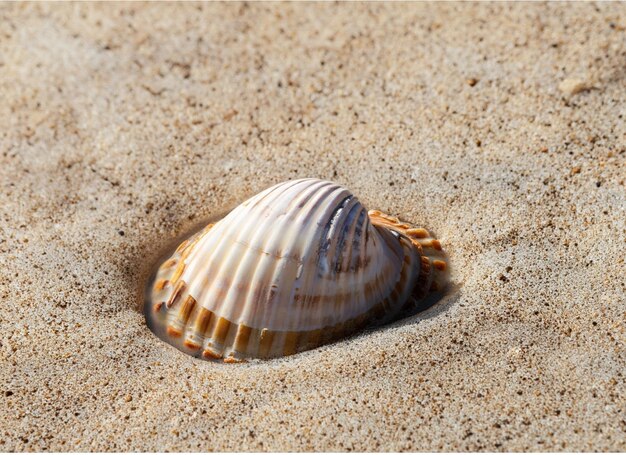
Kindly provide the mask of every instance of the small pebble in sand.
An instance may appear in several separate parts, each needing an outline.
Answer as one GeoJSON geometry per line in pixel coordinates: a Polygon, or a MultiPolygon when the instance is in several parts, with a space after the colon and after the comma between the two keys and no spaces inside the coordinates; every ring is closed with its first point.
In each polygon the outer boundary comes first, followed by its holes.
{"type": "Polygon", "coordinates": [[[472,87],[476,85],[478,83],[478,79],[474,78],[469,78],[471,79],[467,79],[466,83],[472,87]]]}
{"type": "Polygon", "coordinates": [[[238,114],[238,111],[234,109],[231,109],[223,115],[223,119],[226,121],[229,121],[238,114]]]}
{"type": "Polygon", "coordinates": [[[588,83],[580,79],[569,78],[563,80],[559,85],[559,90],[565,94],[569,96],[574,95],[583,91],[589,90],[591,87],[588,83]]]}
{"type": "Polygon", "coordinates": [[[572,168],[570,172],[571,175],[578,174],[581,172],[581,167],[579,166],[575,166],[577,167],[572,168]]]}

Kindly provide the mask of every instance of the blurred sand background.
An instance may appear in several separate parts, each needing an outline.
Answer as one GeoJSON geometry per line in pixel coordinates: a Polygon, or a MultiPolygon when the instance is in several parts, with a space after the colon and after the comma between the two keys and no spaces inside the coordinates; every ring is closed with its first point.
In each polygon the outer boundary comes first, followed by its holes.
{"type": "Polygon", "coordinates": [[[626,221],[626,12],[624,4],[125,4],[0,4],[0,451],[31,450],[557,450],[626,450],[626,221]],[[450,253],[455,289],[430,310],[393,325],[290,358],[235,366],[198,361],[161,342],[147,328],[140,310],[142,281],[164,245],[197,223],[278,182],[304,176],[332,179],[350,188],[368,208],[378,208],[434,230],[450,253]]]}

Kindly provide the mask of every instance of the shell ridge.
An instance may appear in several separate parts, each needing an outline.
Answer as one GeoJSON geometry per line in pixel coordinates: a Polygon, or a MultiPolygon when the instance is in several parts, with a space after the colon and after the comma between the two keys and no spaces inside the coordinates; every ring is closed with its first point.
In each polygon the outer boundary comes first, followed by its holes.
{"type": "MultiPolygon", "coordinates": [[[[318,250],[312,251],[306,262],[309,266],[304,280],[300,289],[304,298],[300,307],[306,309],[316,306],[318,311],[314,320],[318,322],[318,327],[323,319],[323,307],[320,303],[316,303],[314,299],[315,295],[324,295],[328,284],[328,280],[319,280],[320,274],[319,247],[327,232],[327,225],[322,226],[316,221],[310,224],[309,230],[312,234],[317,232],[317,239],[315,240],[318,250]],[[322,284],[317,289],[317,293],[313,292],[316,288],[316,280],[318,280],[317,285],[322,284]],[[318,231],[323,227],[322,232],[318,231]]],[[[345,194],[347,191],[341,187],[336,186],[327,198],[332,198],[333,204],[326,207],[322,204],[316,203],[314,220],[324,219],[329,220],[336,208],[338,198],[341,204],[346,198],[345,194]]],[[[292,323],[292,325],[300,325],[305,323],[300,317],[308,312],[303,310],[292,323]]],[[[309,214],[309,219],[314,215],[309,214]]]]}
{"type": "Polygon", "coordinates": [[[216,305],[211,305],[207,297],[215,291],[214,278],[210,279],[219,273],[219,268],[225,264],[215,260],[229,247],[228,242],[228,233],[225,228],[225,218],[215,225],[215,229],[214,236],[199,244],[196,253],[188,258],[188,266],[186,272],[185,277],[201,277],[199,281],[190,291],[196,298],[200,306],[217,313],[216,305]]]}
{"type": "Polygon", "coordinates": [[[400,313],[406,307],[415,286],[415,281],[420,271],[420,255],[409,240],[401,236],[399,239],[404,252],[403,265],[399,279],[392,292],[398,295],[389,301],[390,307],[379,323],[383,323],[388,322],[400,313]]]}
{"type": "MultiPolygon", "coordinates": [[[[275,262],[276,257],[268,257],[269,252],[276,253],[269,245],[276,245],[276,239],[284,238],[283,227],[288,224],[285,216],[270,223],[258,223],[252,212],[267,213],[266,204],[280,207],[274,211],[282,214],[291,198],[289,189],[297,194],[302,190],[302,186],[308,187],[315,186],[317,181],[300,181],[301,185],[291,185],[287,191],[278,193],[252,209],[247,210],[247,218],[241,221],[247,227],[240,229],[237,241],[244,245],[244,250],[231,249],[229,256],[234,255],[233,261],[238,257],[243,257],[234,275],[232,290],[236,290],[238,283],[266,283],[259,288],[251,289],[241,293],[233,292],[228,294],[216,309],[221,316],[229,318],[242,317],[241,313],[237,315],[233,313],[232,308],[251,306],[258,307],[261,302],[266,309],[271,309],[269,317],[259,320],[258,311],[256,319],[247,320],[251,313],[246,313],[245,323],[260,328],[265,325],[272,327],[276,315],[272,314],[278,309],[276,305],[269,305],[268,298],[273,283],[268,283],[271,271],[266,265],[275,262]],[[252,231],[252,239],[245,241],[240,239],[252,231]],[[254,255],[246,254],[246,250],[255,251],[254,255]],[[242,301],[241,305],[237,305],[239,297],[242,301]],[[231,308],[230,312],[226,312],[227,308],[231,308]]],[[[219,269],[218,276],[228,271],[228,266],[219,269]]]]}
{"type": "Polygon", "coordinates": [[[344,252],[346,236],[351,229],[354,219],[350,216],[354,214],[353,210],[354,208],[358,209],[361,205],[357,199],[353,198],[341,210],[340,218],[337,219],[335,227],[327,234],[334,239],[331,243],[331,247],[328,252],[330,257],[332,258],[330,262],[331,269],[331,273],[334,277],[341,272],[341,258],[344,252]]]}
{"type": "MultiPolygon", "coordinates": [[[[343,309],[348,315],[356,316],[359,310],[368,299],[363,290],[363,286],[354,286],[354,276],[349,273],[335,273],[340,287],[344,289],[351,289],[356,290],[350,296],[346,296],[345,301],[335,300],[335,308],[343,309]]],[[[354,206],[357,210],[351,211],[348,214],[347,220],[351,220],[350,227],[350,232],[355,232],[359,221],[359,217],[350,218],[350,214],[355,212],[364,211],[364,207],[360,203],[354,206]]],[[[359,268],[359,274],[356,282],[363,283],[363,276],[367,265],[363,262],[363,266],[359,268]]],[[[363,313],[369,310],[369,308],[365,308],[360,311],[363,313]]],[[[336,266],[341,264],[341,260],[337,259],[336,266]]],[[[352,241],[347,245],[352,249],[352,241]]],[[[347,314],[344,319],[349,319],[347,314]]],[[[362,244],[363,239],[360,239],[362,244]]]]}
{"type": "MultiPolygon", "coordinates": [[[[361,255],[364,250],[363,239],[363,225],[367,217],[363,215],[367,214],[366,208],[361,205],[359,213],[354,222],[352,242],[350,242],[350,253],[348,256],[349,261],[348,274],[355,272],[357,272],[357,280],[362,280],[364,272],[363,267],[357,267],[360,262],[361,255]],[[354,252],[352,252],[356,250],[356,256],[354,252]]],[[[355,300],[365,300],[365,295],[363,287],[357,286],[355,296],[355,300]]],[[[358,304],[358,302],[352,302],[353,306],[358,304]]]]}
{"type": "MultiPolygon", "coordinates": [[[[306,223],[306,217],[300,222],[285,222],[283,227],[286,231],[277,228],[274,237],[282,241],[281,248],[283,248],[285,242],[289,242],[293,238],[297,239],[292,245],[290,254],[294,254],[295,249],[299,258],[298,263],[304,261],[303,257],[306,253],[302,251],[302,239],[307,239],[310,235],[309,231],[311,223],[306,223]],[[298,231],[303,231],[301,236],[296,235],[298,231]]],[[[274,326],[276,318],[281,316],[277,311],[279,306],[271,306],[270,302],[266,301],[260,319],[266,321],[266,326],[274,326]]],[[[323,188],[332,186],[323,184],[320,186],[310,185],[311,198],[307,197],[307,201],[298,212],[305,213],[310,204],[315,209],[319,206],[318,202],[321,196],[313,197],[316,192],[326,194],[326,191],[319,191],[323,188]]],[[[280,268],[272,267],[273,275],[271,275],[272,283],[279,283],[284,285],[288,280],[279,280],[280,276],[275,276],[276,271],[280,268]]],[[[282,293],[283,289],[278,289],[277,292],[282,293]]],[[[276,241],[273,237],[271,241],[276,241]]],[[[318,183],[314,181],[311,183],[318,183]]]]}
{"type": "Polygon", "coordinates": [[[291,215],[295,219],[298,215],[304,211],[306,213],[304,209],[311,197],[325,187],[332,187],[326,182],[313,180],[298,194],[290,200],[286,208],[286,213],[291,215]]]}
{"type": "Polygon", "coordinates": [[[344,251],[344,254],[341,260],[340,268],[342,272],[347,273],[351,273],[351,265],[353,258],[354,254],[355,238],[357,234],[357,230],[359,225],[359,221],[361,214],[365,211],[363,205],[357,205],[354,209],[356,213],[354,214],[352,222],[350,226],[349,232],[347,234],[347,244],[344,251]]]}
{"type": "MultiPolygon", "coordinates": [[[[336,286],[342,289],[352,289],[352,294],[343,295],[341,302],[346,304],[339,306],[344,320],[351,316],[357,316],[359,312],[363,313],[363,306],[368,306],[367,310],[378,302],[372,301],[372,296],[365,293],[360,285],[354,286],[354,284],[365,283],[374,280],[380,280],[380,277],[375,274],[375,265],[372,261],[369,265],[364,263],[357,269],[357,275],[354,280],[349,280],[350,276],[347,273],[341,283],[336,286]],[[366,271],[370,273],[365,274],[366,271]]],[[[328,310],[325,299],[321,299],[317,304],[315,309],[316,319],[324,321],[325,326],[332,323],[327,314],[328,310]]],[[[329,283],[333,283],[332,276],[322,281],[317,294],[322,297],[332,295],[327,291],[329,283]]],[[[355,220],[358,223],[368,223],[366,215],[364,218],[355,220]]],[[[394,276],[388,285],[389,289],[397,279],[395,272],[394,276]]],[[[362,238],[360,243],[361,251],[365,251],[364,239],[362,238]]],[[[332,305],[331,310],[336,313],[338,306],[338,300],[337,305],[332,305]]],[[[383,242],[379,242],[382,248],[383,242]]],[[[382,255],[382,257],[388,257],[388,255],[382,255]]],[[[363,206],[357,201],[358,205],[363,206]]]]}
{"type": "MultiPolygon", "coordinates": [[[[326,271],[326,265],[323,261],[331,244],[331,239],[329,238],[329,234],[334,225],[334,220],[337,214],[341,212],[342,208],[350,201],[351,197],[350,195],[342,196],[342,200],[338,203],[333,205],[330,210],[325,211],[322,216],[325,221],[324,225],[317,225],[321,230],[318,235],[317,258],[316,262],[320,271],[326,271]]],[[[333,202],[335,202],[336,198],[344,192],[340,192],[334,199],[333,202]]]]}
{"type": "MultiPolygon", "coordinates": [[[[250,213],[256,208],[262,209],[265,204],[271,204],[282,195],[282,192],[269,191],[259,199],[265,199],[265,203],[260,205],[256,204],[246,206],[242,205],[236,208],[226,217],[220,221],[223,232],[219,239],[215,239],[216,246],[206,262],[202,273],[206,280],[208,285],[203,287],[203,296],[201,305],[216,312],[219,316],[233,318],[233,314],[226,314],[223,310],[229,299],[233,298],[229,293],[217,302],[210,302],[207,296],[214,294],[220,295],[221,282],[231,282],[236,285],[235,281],[228,278],[228,265],[237,264],[237,270],[244,270],[247,263],[237,259],[245,255],[245,249],[238,248],[234,245],[239,238],[252,235],[253,239],[260,238],[265,234],[263,230],[256,229],[258,225],[251,220],[250,213]],[[227,232],[228,222],[240,226],[236,237],[227,232]],[[223,257],[222,261],[217,261],[216,257],[223,257]]],[[[288,187],[293,187],[302,182],[296,181],[288,187]]],[[[241,246],[251,249],[247,242],[241,246]]],[[[279,189],[280,185],[268,189],[279,189]]],[[[250,241],[251,245],[254,241],[250,241]]]]}
{"type": "Polygon", "coordinates": [[[228,223],[239,223],[239,221],[245,214],[245,209],[238,210],[239,206],[217,223],[213,227],[211,235],[205,237],[196,245],[195,252],[189,255],[187,259],[188,268],[185,272],[185,277],[196,276],[202,276],[201,283],[192,288],[192,292],[202,307],[211,309],[211,306],[205,304],[206,300],[205,296],[212,290],[212,286],[207,286],[208,282],[206,280],[213,276],[218,263],[215,259],[221,255],[229,247],[228,240],[229,235],[227,229],[228,223]]]}
{"type": "Polygon", "coordinates": [[[265,286],[251,289],[242,297],[245,302],[242,306],[247,309],[243,316],[246,322],[257,328],[262,329],[271,324],[264,323],[267,319],[268,310],[272,307],[273,296],[276,292],[275,270],[280,269],[283,264],[293,261],[285,256],[275,259],[268,256],[261,256],[254,265],[250,282],[265,283],[265,286]]]}
{"type": "MultiPolygon", "coordinates": [[[[363,234],[369,232],[369,219],[366,217],[356,222],[360,224],[360,230],[357,228],[356,232],[358,232],[358,254],[355,265],[356,279],[358,283],[366,283],[366,280],[364,279],[365,273],[367,246],[369,236],[363,234]]],[[[366,301],[367,298],[365,286],[356,286],[356,298],[360,301],[366,301]]],[[[372,305],[367,311],[371,310],[372,305]]]]}
{"type": "Polygon", "coordinates": [[[352,248],[351,235],[355,232],[357,216],[362,208],[362,204],[353,204],[346,216],[346,218],[338,237],[337,244],[333,261],[335,275],[344,274],[346,270],[345,266],[346,258],[350,253],[352,248]]]}
{"type": "Polygon", "coordinates": [[[266,313],[268,307],[271,303],[271,295],[273,283],[267,278],[272,276],[274,270],[285,260],[272,260],[266,257],[261,257],[254,270],[254,274],[250,281],[253,282],[256,280],[261,283],[266,283],[266,285],[251,289],[244,295],[242,300],[246,303],[241,307],[245,308],[242,318],[249,324],[254,327],[260,329],[264,329],[266,324],[262,324],[264,319],[262,315],[266,313]]]}
{"type": "Polygon", "coordinates": [[[259,204],[252,209],[249,213],[255,213],[255,210],[258,210],[257,216],[262,219],[266,218],[275,219],[282,214],[287,212],[286,208],[289,204],[291,195],[296,194],[310,186],[308,180],[301,180],[292,185],[288,185],[282,188],[278,185],[281,191],[277,191],[273,197],[266,199],[263,203],[259,204]]]}
{"type": "MultiPolygon", "coordinates": [[[[235,311],[245,309],[244,302],[258,305],[261,301],[267,285],[261,286],[255,283],[267,283],[265,279],[258,280],[259,273],[263,279],[267,267],[261,267],[260,264],[272,264],[281,259],[269,254],[262,248],[253,248],[251,244],[256,243],[256,240],[262,238],[264,231],[260,229],[253,234],[253,240],[249,243],[234,240],[233,246],[238,245],[239,247],[231,247],[227,254],[230,261],[238,263],[233,272],[233,268],[221,268],[218,277],[223,274],[230,275],[233,283],[220,306],[220,312],[223,316],[233,320],[242,318],[241,312],[235,315],[235,311]],[[237,305],[239,299],[242,305],[237,305]],[[242,290],[241,286],[245,286],[242,290]]],[[[248,222],[251,227],[254,223],[248,222]]],[[[244,321],[249,323],[252,321],[244,321]]]]}
{"type": "Polygon", "coordinates": [[[355,229],[355,234],[353,238],[353,243],[352,248],[353,254],[351,259],[350,270],[355,272],[359,268],[361,259],[364,253],[364,246],[362,238],[363,238],[364,226],[366,227],[367,216],[366,215],[367,212],[364,207],[359,216],[355,229]]]}
{"type": "Polygon", "coordinates": [[[221,229],[215,233],[216,238],[208,239],[198,250],[198,256],[189,259],[189,265],[186,276],[190,276],[201,277],[196,286],[191,290],[202,307],[217,313],[219,312],[219,307],[208,297],[216,292],[220,295],[219,288],[221,283],[215,281],[222,278],[220,272],[230,262],[226,256],[224,261],[217,261],[216,259],[224,254],[229,249],[228,234],[225,229],[221,229]]]}
{"type": "Polygon", "coordinates": [[[322,209],[321,205],[330,198],[332,194],[333,194],[339,190],[343,190],[342,188],[336,185],[329,185],[324,187],[316,197],[314,205],[313,203],[310,211],[303,211],[303,223],[308,225],[315,214],[316,217],[320,217],[322,212],[317,211],[318,209],[322,209]]]}
{"type": "Polygon", "coordinates": [[[345,220],[346,208],[357,201],[351,196],[347,196],[342,200],[334,210],[330,218],[324,227],[320,236],[318,250],[318,258],[317,263],[321,273],[332,275],[334,271],[334,253],[336,250],[338,242],[336,236],[336,231],[342,227],[345,220]]]}
{"type": "MultiPolygon", "coordinates": [[[[317,245],[319,245],[321,236],[319,223],[315,220],[322,218],[327,218],[328,208],[325,208],[321,202],[325,199],[333,197],[335,200],[337,196],[332,194],[337,192],[338,188],[332,187],[326,191],[322,192],[310,201],[310,209],[303,211],[304,215],[302,219],[302,238],[311,238],[316,237],[313,241],[317,245]]],[[[314,262],[318,252],[316,247],[315,251],[311,250],[307,251],[307,256],[303,260],[312,266],[316,266],[314,262]]],[[[304,289],[308,289],[308,287],[303,286],[304,289]]]]}
{"type": "MultiPolygon", "coordinates": [[[[265,202],[267,206],[267,201],[265,199],[278,191],[279,194],[281,189],[284,191],[297,185],[301,183],[304,179],[299,179],[288,182],[290,183],[283,188],[281,188],[283,184],[277,184],[268,188],[260,193],[252,197],[240,205],[243,206],[247,206],[249,210],[253,210],[260,204],[265,202]]],[[[274,196],[278,196],[275,193],[274,196]]]]}
{"type": "MultiPolygon", "coordinates": [[[[344,199],[345,189],[337,185],[333,185],[328,187],[328,192],[324,191],[313,201],[311,209],[304,218],[305,227],[304,230],[304,238],[311,239],[312,245],[319,245],[321,235],[318,219],[328,219],[329,215],[333,211],[338,199],[344,199]],[[325,206],[322,202],[327,199],[333,202],[325,206]]],[[[304,298],[304,302],[296,302],[294,299],[289,302],[288,307],[292,308],[296,307],[300,311],[290,311],[287,323],[288,327],[297,327],[310,326],[302,319],[307,312],[303,310],[311,304],[311,297],[314,296],[315,281],[319,272],[319,267],[315,261],[318,255],[316,251],[307,250],[306,258],[303,258],[305,268],[303,283],[300,289],[304,298]]],[[[311,326],[316,329],[319,324],[319,320],[315,319],[316,323],[311,326]]],[[[272,321],[275,322],[275,315],[272,321]]]]}

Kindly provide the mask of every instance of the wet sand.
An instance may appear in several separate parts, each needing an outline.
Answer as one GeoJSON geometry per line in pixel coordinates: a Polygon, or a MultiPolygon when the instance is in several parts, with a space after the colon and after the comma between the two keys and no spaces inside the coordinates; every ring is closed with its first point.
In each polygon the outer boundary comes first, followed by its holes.
{"type": "Polygon", "coordinates": [[[621,4],[416,4],[0,4],[0,297],[0,451],[181,450],[530,450],[535,451],[626,450],[626,266],[624,262],[626,239],[626,16],[621,4]],[[279,181],[308,176],[333,180],[350,188],[368,208],[384,210],[436,232],[451,257],[453,289],[431,309],[393,324],[287,359],[227,366],[194,359],[163,343],[146,326],[141,309],[144,281],[165,246],[193,226],[279,181]]]}

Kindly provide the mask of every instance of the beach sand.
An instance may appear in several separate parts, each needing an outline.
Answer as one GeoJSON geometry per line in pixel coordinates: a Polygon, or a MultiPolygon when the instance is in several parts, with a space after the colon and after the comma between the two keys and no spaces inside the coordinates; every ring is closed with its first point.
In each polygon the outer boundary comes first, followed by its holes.
{"type": "Polygon", "coordinates": [[[535,451],[626,450],[626,188],[626,17],[623,4],[267,4],[2,4],[0,12],[0,451],[183,450],[530,450],[535,451]],[[195,360],[159,340],[146,326],[141,310],[144,279],[165,245],[199,223],[275,183],[299,177],[329,178],[351,189],[368,208],[379,209],[435,231],[448,251],[453,268],[451,289],[433,308],[410,318],[306,353],[273,361],[228,365],[195,360]]]}

